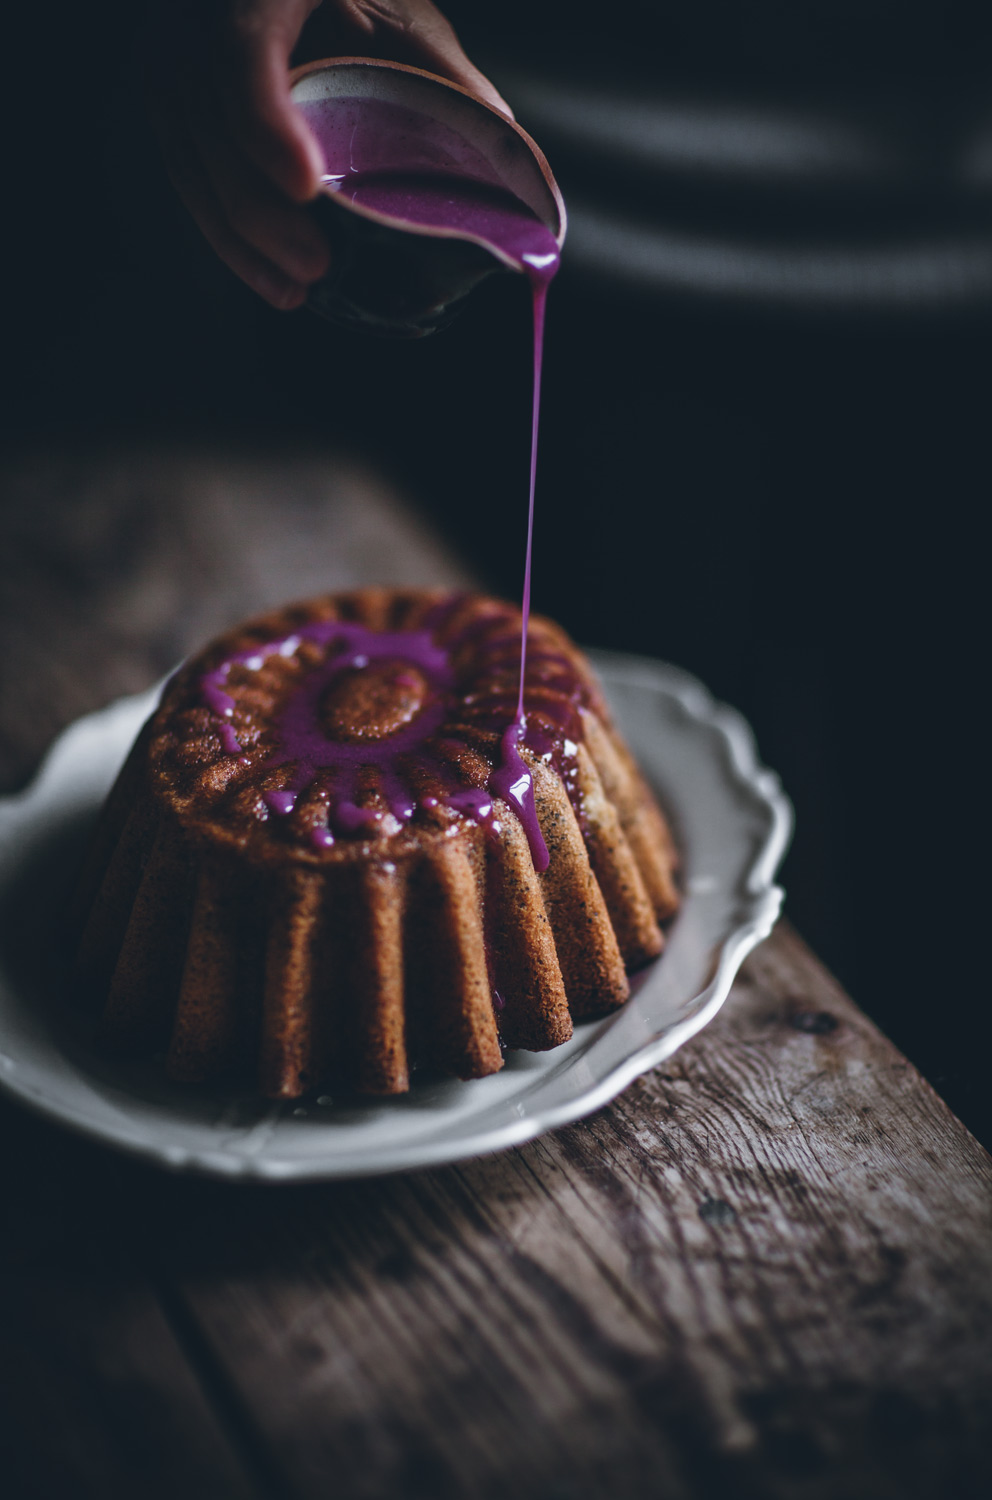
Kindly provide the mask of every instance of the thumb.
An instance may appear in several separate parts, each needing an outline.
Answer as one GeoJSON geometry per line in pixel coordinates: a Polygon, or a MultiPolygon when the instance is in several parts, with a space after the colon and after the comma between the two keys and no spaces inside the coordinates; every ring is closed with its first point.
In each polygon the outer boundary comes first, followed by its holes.
{"type": "Polygon", "coordinates": [[[253,6],[255,24],[240,24],[231,38],[228,54],[222,63],[221,97],[230,136],[257,167],[279,189],[296,202],[305,202],[317,193],[324,166],[320,148],[290,98],[289,59],[310,5],[261,5],[253,6]]]}

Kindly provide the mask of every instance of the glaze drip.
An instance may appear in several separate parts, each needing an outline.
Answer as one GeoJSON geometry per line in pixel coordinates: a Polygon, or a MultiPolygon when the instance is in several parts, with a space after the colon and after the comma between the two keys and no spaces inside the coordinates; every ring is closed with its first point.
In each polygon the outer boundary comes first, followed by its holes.
{"type": "MultiPolygon", "coordinates": [[[[520,632],[485,640],[489,664],[499,662],[505,649],[519,659],[516,702],[504,690],[463,699],[458,707],[474,726],[499,736],[499,757],[481,789],[456,783],[451,767],[421,753],[444,795],[424,796],[420,804],[429,809],[439,803],[486,826],[493,822],[493,797],[502,798],[519,818],[539,873],[549,865],[548,851],[539,825],[532,774],[520,751],[522,745],[553,765],[575,802],[574,743],[582,689],[565,659],[552,654],[537,658],[534,687],[539,691],[525,704],[542,351],[547,289],[560,264],[556,238],[525,203],[508,191],[493,166],[468,142],[442,122],[384,100],[336,99],[302,107],[325,155],[324,186],[359,206],[417,230],[461,235],[489,245],[504,262],[516,266],[529,280],[533,310],[533,402],[526,548],[520,632]]],[[[273,654],[292,659],[305,641],[328,648],[325,661],[309,671],[289,695],[275,726],[276,749],[264,764],[294,766],[285,787],[262,794],[268,813],[289,818],[301,793],[331,771],[333,790],[327,794],[327,823],[309,832],[310,841],[319,849],[332,846],[336,837],[372,830],[382,821],[382,811],[361,807],[357,800],[363,768],[376,768],[379,789],[398,825],[413,818],[418,805],[410,775],[418,768],[418,752],[424,752],[455,702],[452,654],[468,643],[470,632],[484,635],[490,622],[476,622],[445,648],[436,643],[451,610],[457,608],[457,597],[426,621],[426,629],[393,633],[371,631],[354,623],[320,622],[231,657],[201,679],[201,699],[220,720],[221,745],[226,754],[242,754],[232,722],[236,706],[226,682],[234,665],[258,671],[273,654]],[[350,728],[346,714],[330,722],[321,705],[347,672],[359,672],[374,662],[405,664],[421,675],[427,689],[422,703],[417,698],[417,685],[394,684],[416,705],[370,723],[376,734],[350,728]]]]}
{"type": "Polygon", "coordinates": [[[232,653],[197,681],[198,698],[220,722],[216,727],[226,754],[240,757],[253,776],[286,767],[283,783],[260,792],[268,816],[289,820],[305,793],[327,807],[319,826],[307,828],[306,836],[314,848],[331,848],[339,837],[374,833],[388,812],[401,827],[422,810],[445,808],[494,829],[496,797],[506,802],[525,830],[537,870],[547,868],[547,852],[538,822],[531,771],[520,753],[524,747],[558,774],[582,817],[575,794],[574,765],[581,707],[590,701],[588,688],[567,657],[540,639],[526,659],[526,717],[517,720],[520,632],[508,630],[509,609],[459,625],[456,616],[465,596],[453,596],[434,607],[419,629],[380,632],[352,622],[322,620],[300,625],[287,635],[232,653]],[[301,672],[278,692],[281,700],[259,757],[253,744],[243,744],[236,726],[239,695],[275,656],[301,672]],[[383,712],[375,693],[356,700],[351,689],[369,679],[401,684],[405,713],[383,712]],[[478,744],[499,745],[484,754],[490,767],[480,785],[465,785],[480,772],[460,769],[466,756],[479,768],[478,744]],[[372,770],[379,807],[361,806],[365,768],[372,770]],[[336,735],[336,710],[342,694],[349,694],[350,719],[336,735]],[[307,647],[318,647],[326,654],[317,662],[306,662],[307,647]]]}
{"type": "Polygon", "coordinates": [[[430,631],[377,632],[353,623],[321,621],[304,626],[288,636],[231,656],[200,680],[204,702],[222,719],[221,741],[226,753],[239,754],[242,748],[231,722],[237,704],[225,687],[232,666],[239,665],[258,671],[271,656],[293,657],[305,640],[328,648],[327,660],[309,672],[291,693],[275,724],[276,751],[264,764],[275,767],[292,763],[295,768],[284,789],[262,794],[267,808],[279,817],[293,812],[299,794],[311,786],[320,770],[338,771],[336,795],[328,802],[328,827],[311,830],[311,841],[319,848],[333,845],[335,832],[349,834],[376,827],[383,814],[358,807],[354,800],[359,767],[376,767],[390,812],[400,824],[411,820],[417,802],[397,768],[397,761],[428,740],[443,723],[454,681],[448,653],[436,644],[430,631]],[[346,740],[329,735],[321,721],[321,704],[329,688],[346,673],[363,671],[374,661],[405,663],[420,672],[432,692],[413,719],[385,735],[346,740]]]}

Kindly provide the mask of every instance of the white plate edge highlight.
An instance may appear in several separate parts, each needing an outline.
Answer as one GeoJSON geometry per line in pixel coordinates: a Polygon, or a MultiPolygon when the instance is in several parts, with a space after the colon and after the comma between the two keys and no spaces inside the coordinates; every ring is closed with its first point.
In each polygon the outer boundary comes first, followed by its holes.
{"type": "MultiPolygon", "coordinates": [[[[590,649],[588,656],[608,687],[614,683],[664,692],[676,700],[689,719],[716,732],[725,747],[732,776],[771,814],[771,825],[748,870],[744,886],[750,899],[748,917],[722,939],[712,980],[682,1005],[690,1014],[666,1027],[582,1093],[538,1113],[453,1142],[422,1143],[405,1152],[399,1147],[372,1164],[299,1159],[174,1146],[122,1137],[115,1130],[21,1084],[0,1070],[0,1088],[31,1110],[101,1144],[172,1171],[228,1180],[279,1183],[363,1178],[454,1163],[518,1146],[604,1107],[638,1077],[665,1060],[713,1019],[724,1003],[743,960],[770,933],[781,910],[784,893],[773,879],[793,832],[793,810],[776,774],[761,764],[750,725],[736,710],[718,702],[699,680],[682,669],[648,658],[590,649]]],[[[123,698],[70,724],[54,741],[31,782],[19,792],[0,798],[0,833],[11,814],[18,823],[61,779],[63,760],[74,755],[77,739],[105,729],[113,715],[146,716],[155,708],[163,683],[141,693],[123,698]]],[[[276,1119],[287,1104],[273,1103],[272,1117],[276,1119]]]]}

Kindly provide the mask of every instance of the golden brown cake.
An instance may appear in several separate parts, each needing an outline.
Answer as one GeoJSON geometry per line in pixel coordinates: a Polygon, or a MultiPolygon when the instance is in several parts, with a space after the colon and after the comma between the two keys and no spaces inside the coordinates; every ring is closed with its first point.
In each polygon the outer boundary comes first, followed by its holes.
{"type": "Polygon", "coordinates": [[[573,1021],[609,1012],[628,997],[627,972],[659,954],[664,943],[661,925],[677,908],[674,847],[665,822],[614,728],[588,663],[559,627],[541,618],[529,622],[523,725],[516,724],[521,611],[481,596],[370,589],[317,599],[265,615],[214,642],[173,676],[108,799],[73,900],[80,972],[101,997],[103,1035],[112,1046],[147,1053],[165,1048],[171,1077],[198,1081],[251,1061],[263,1095],[291,1099],[328,1080],[373,1095],[404,1092],[414,1063],[468,1080],[500,1069],[504,1048],[549,1049],[569,1038],[573,1021]]]}

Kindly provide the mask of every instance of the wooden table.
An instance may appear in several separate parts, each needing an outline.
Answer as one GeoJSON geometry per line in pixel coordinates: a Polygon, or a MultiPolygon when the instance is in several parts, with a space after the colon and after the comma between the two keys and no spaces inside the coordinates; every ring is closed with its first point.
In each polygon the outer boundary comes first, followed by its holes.
{"type": "MultiPolygon", "coordinates": [[[[5,1219],[0,1287],[0,1486],[7,1497],[349,1500],[573,1500],[726,1496],[733,1500],[957,1500],[992,1493],[992,1175],[988,1156],[784,923],[747,963],[723,1012],[700,1037],[594,1117],[520,1149],[445,1170],[336,1186],[247,1187],[173,1178],[89,1145],[6,1104],[0,1109],[5,1219]]],[[[70,719],[120,693],[142,688],[208,632],[282,597],[360,581],[460,582],[459,566],[378,478],[341,457],[116,449],[10,460],[5,467],[0,566],[5,673],[0,690],[0,778],[5,789],[23,782],[50,737],[70,719]]]]}

